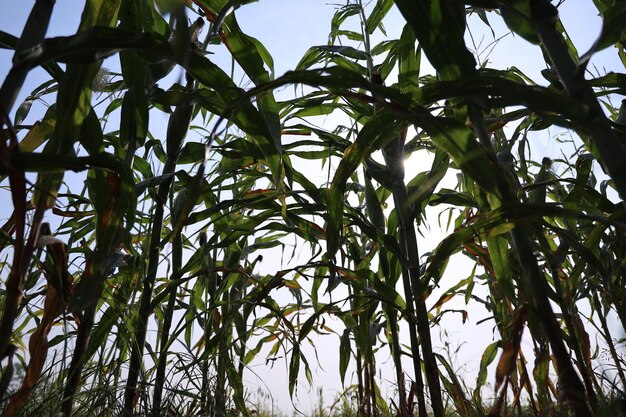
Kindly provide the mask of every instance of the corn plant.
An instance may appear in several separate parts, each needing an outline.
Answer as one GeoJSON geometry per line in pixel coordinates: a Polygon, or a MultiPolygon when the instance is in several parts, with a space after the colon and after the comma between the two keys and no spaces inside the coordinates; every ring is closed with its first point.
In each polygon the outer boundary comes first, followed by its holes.
{"type": "Polygon", "coordinates": [[[236,14],[251,1],[195,0],[188,2],[137,0],[86,0],[76,35],[45,38],[54,3],[37,0],[20,37],[0,31],[0,46],[14,51],[13,64],[0,89],[2,131],[0,172],[4,195],[14,203],[0,235],[3,256],[0,331],[0,402],[5,415],[211,415],[252,414],[245,377],[252,362],[286,360],[289,396],[295,398],[299,386],[312,383],[312,359],[304,347],[332,334],[340,340],[338,376],[355,399],[353,412],[360,416],[589,415],[616,414],[626,383],[623,343],[613,326],[626,324],[624,269],[624,223],[626,104],[613,105],[616,96],[625,94],[624,73],[592,74],[589,65],[595,53],[614,46],[624,64],[624,1],[594,0],[604,28],[590,50],[580,55],[559,17],[559,7],[546,0],[375,0],[347,0],[335,9],[327,45],[312,45],[292,72],[274,75],[274,59],[260,41],[244,33],[236,14]],[[445,312],[468,312],[447,307],[455,297],[482,306],[496,339],[485,345],[477,375],[459,376],[455,362],[439,352],[433,340],[445,312]],[[498,69],[478,61],[466,43],[466,29],[478,21],[484,25],[501,19],[519,42],[530,42],[543,53],[545,86],[516,68],[498,69]],[[473,268],[435,298],[453,256],[469,257],[473,268]],[[420,237],[447,214],[449,229],[432,252],[420,247],[420,237]],[[29,70],[41,66],[49,77],[16,107],[29,70]],[[393,397],[386,399],[378,372],[385,354],[394,366],[393,397]],[[556,142],[563,153],[537,158],[532,140],[541,134],[556,142]],[[385,25],[396,8],[403,24],[396,40],[387,35],[385,25]],[[319,182],[299,165],[302,159],[327,170],[327,182],[319,182]],[[406,178],[405,161],[432,160],[412,178],[406,178]],[[287,262],[262,269],[271,253],[280,253],[287,262]],[[489,369],[495,371],[494,391],[485,399],[489,369]],[[224,70],[210,54],[219,50],[230,63],[224,70]],[[338,116],[335,126],[320,125],[320,116],[338,116]],[[288,252],[294,244],[306,259],[288,252]],[[165,115],[167,126],[153,127],[165,115]],[[43,98],[55,104],[41,109],[43,98]],[[435,73],[425,73],[427,60],[435,73]]]}

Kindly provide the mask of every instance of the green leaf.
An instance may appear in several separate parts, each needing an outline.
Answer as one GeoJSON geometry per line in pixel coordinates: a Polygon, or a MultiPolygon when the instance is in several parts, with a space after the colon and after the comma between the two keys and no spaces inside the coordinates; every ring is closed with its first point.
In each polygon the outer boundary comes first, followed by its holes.
{"type": "Polygon", "coordinates": [[[420,49],[416,44],[416,37],[411,27],[407,23],[403,30],[398,44],[399,66],[398,82],[399,82],[401,91],[405,92],[410,91],[419,87],[419,75],[421,63],[421,56],[420,49]]]}
{"type": "Polygon", "coordinates": [[[409,195],[409,201],[411,205],[415,210],[415,217],[419,218],[430,199],[436,187],[446,174],[449,166],[449,159],[446,153],[437,148],[435,153],[435,157],[430,171],[425,173],[419,174],[412,180],[408,183],[407,188],[409,195]]]}
{"type": "Polygon", "coordinates": [[[351,4],[349,3],[339,8],[333,17],[331,23],[331,30],[329,36],[329,38],[333,43],[339,34],[340,28],[343,24],[349,17],[357,15],[361,13],[361,8],[356,4],[351,4]]]}
{"type": "Polygon", "coordinates": [[[15,114],[14,125],[21,125],[25,118],[27,117],[32,105],[34,101],[34,98],[30,97],[29,97],[23,101],[21,105],[17,109],[15,114]]]}
{"type": "Polygon", "coordinates": [[[342,385],[345,383],[345,377],[352,353],[350,342],[350,336],[351,332],[350,328],[346,327],[343,332],[340,338],[339,365],[339,374],[341,379],[342,385]]]}
{"type": "Polygon", "coordinates": [[[512,273],[514,270],[511,261],[511,254],[509,250],[509,243],[506,238],[498,234],[494,234],[493,230],[501,226],[505,225],[504,233],[510,231],[512,226],[510,223],[504,223],[499,226],[494,227],[490,232],[486,240],[492,266],[498,282],[506,296],[512,299],[515,295],[514,285],[512,273]]]}
{"type": "Polygon", "coordinates": [[[394,4],[394,0],[377,0],[371,13],[368,17],[366,21],[366,26],[369,34],[373,34],[377,28],[381,26],[382,21],[394,4]]]}
{"type": "Polygon", "coordinates": [[[593,54],[619,42],[626,46],[626,27],[623,22],[626,21],[626,3],[622,2],[617,2],[602,13],[603,20],[601,33],[598,38],[591,47],[589,51],[584,54],[581,58],[581,63],[587,63],[593,54]]]}
{"type": "Polygon", "coordinates": [[[91,0],[86,3],[81,18],[81,22],[79,28],[79,32],[95,26],[112,26],[115,24],[122,0],[91,0]]]}
{"type": "Polygon", "coordinates": [[[524,39],[534,44],[539,44],[540,42],[539,37],[532,21],[530,0],[511,0],[513,1],[501,2],[500,9],[501,14],[505,22],[511,31],[519,35],[524,39]]]}
{"type": "Polygon", "coordinates": [[[448,204],[460,207],[477,207],[477,204],[471,194],[467,193],[460,193],[453,190],[442,188],[440,192],[434,194],[429,201],[429,205],[435,206],[442,204],[448,204]]]}
{"type": "Polygon", "coordinates": [[[442,355],[435,353],[435,357],[437,358],[438,362],[442,364],[450,379],[450,381],[442,377],[442,381],[453,401],[456,409],[463,415],[467,415],[471,414],[472,404],[465,396],[464,390],[462,389],[463,385],[459,379],[456,372],[452,367],[452,366],[442,355]]]}
{"type": "Polygon", "coordinates": [[[53,132],[56,122],[55,106],[51,106],[47,110],[43,118],[32,126],[20,143],[20,150],[23,152],[31,152],[35,150],[47,140],[49,139],[53,132]]]}
{"type": "Polygon", "coordinates": [[[447,118],[427,118],[422,125],[430,134],[432,142],[439,148],[448,153],[460,169],[475,180],[481,188],[501,199],[503,190],[509,189],[504,175],[498,164],[482,146],[476,140],[473,132],[463,124],[455,120],[447,118]]]}
{"type": "Polygon", "coordinates": [[[388,142],[395,138],[404,127],[404,123],[398,123],[396,115],[390,111],[383,110],[378,112],[366,123],[353,144],[346,149],[343,157],[336,171],[329,191],[328,204],[327,248],[329,258],[333,258],[339,247],[341,233],[343,226],[344,193],[347,182],[358,166],[376,150],[383,148],[388,142]]]}
{"type": "Polygon", "coordinates": [[[474,399],[478,399],[480,402],[480,391],[485,383],[487,378],[487,369],[490,364],[495,360],[497,353],[498,348],[500,347],[501,343],[499,340],[488,345],[482,354],[479,366],[479,371],[476,382],[476,387],[473,394],[474,399]]]}
{"type": "Polygon", "coordinates": [[[46,0],[37,0],[34,5],[24,27],[22,33],[15,46],[15,51],[14,64],[9,73],[0,87],[0,104],[8,115],[12,109],[18,94],[22,87],[28,72],[30,68],[17,65],[18,57],[22,55],[33,51],[38,44],[42,41],[46,33],[53,9],[54,3],[46,0]]]}
{"type": "Polygon", "coordinates": [[[363,51],[358,50],[355,48],[350,46],[330,45],[321,45],[312,47],[319,50],[327,52],[339,54],[346,57],[355,59],[360,60],[367,60],[367,53],[363,51]]]}
{"type": "MultiPolygon", "coordinates": [[[[437,282],[442,275],[449,257],[460,250],[464,243],[486,231],[507,222],[522,223],[534,219],[540,219],[544,217],[556,217],[593,219],[604,224],[611,224],[621,230],[626,230],[626,225],[616,223],[605,217],[589,215],[579,211],[563,209],[553,204],[508,204],[491,211],[482,213],[474,217],[471,223],[463,225],[442,241],[429,259],[429,263],[426,274],[437,282]]],[[[502,251],[503,246],[497,250],[502,251]]]]}
{"type": "Polygon", "coordinates": [[[449,80],[474,73],[476,64],[472,54],[467,49],[464,42],[465,20],[465,11],[463,3],[441,0],[396,0],[395,3],[407,22],[412,28],[429,61],[435,68],[443,80],[449,80]]]}
{"type": "Polygon", "coordinates": [[[300,361],[301,357],[299,344],[294,344],[292,349],[288,375],[289,375],[289,395],[293,398],[294,391],[295,389],[300,367],[300,361]]]}

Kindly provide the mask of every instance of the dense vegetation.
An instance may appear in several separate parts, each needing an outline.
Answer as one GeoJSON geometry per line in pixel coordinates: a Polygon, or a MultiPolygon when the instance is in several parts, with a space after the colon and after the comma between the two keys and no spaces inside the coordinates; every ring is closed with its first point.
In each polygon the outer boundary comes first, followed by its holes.
{"type": "Polygon", "coordinates": [[[254,412],[244,381],[250,362],[287,360],[290,395],[302,384],[310,384],[313,357],[303,348],[325,337],[340,337],[338,376],[350,383],[342,412],[361,416],[618,415],[626,386],[623,330],[626,323],[626,100],[615,106],[626,93],[626,73],[593,74],[586,68],[594,53],[612,47],[626,66],[626,1],[593,0],[605,25],[590,51],[579,54],[558,17],[558,5],[545,0],[405,0],[347,1],[336,8],[327,45],[312,46],[292,72],[274,75],[272,55],[237,23],[236,10],[251,1],[87,0],[76,35],[60,38],[45,38],[53,1],[37,0],[20,37],[0,31],[0,46],[15,51],[13,65],[0,90],[2,201],[13,201],[1,230],[0,399],[5,415],[249,415],[254,412]],[[476,60],[465,41],[466,23],[504,21],[520,43],[533,42],[545,57],[544,81],[531,80],[519,68],[496,69],[476,60]],[[446,312],[467,314],[463,304],[482,307],[496,338],[485,341],[477,375],[458,375],[458,364],[433,347],[432,337],[446,312]],[[469,258],[473,266],[447,288],[439,288],[451,256],[469,258]],[[380,355],[390,357],[395,369],[394,396],[384,397],[378,372],[380,355]],[[39,66],[50,76],[21,103],[16,102],[28,72],[39,66]],[[441,222],[449,227],[434,251],[420,253],[419,236],[441,222]],[[406,21],[398,40],[385,37],[385,17],[396,6],[406,21]],[[533,139],[560,140],[561,156],[535,157],[533,139]],[[259,273],[260,255],[286,257],[288,268],[259,273]],[[226,47],[233,65],[222,69],[208,52],[226,47]],[[405,177],[404,160],[425,164],[413,178],[405,177]],[[328,181],[315,181],[309,167],[323,168],[328,181]],[[151,119],[168,116],[167,129],[154,129],[151,119]],[[331,115],[341,121],[330,127],[318,116],[331,115]],[[426,58],[436,73],[421,70],[426,58]],[[448,308],[450,300],[461,301],[462,308],[448,308]],[[495,371],[493,385],[486,387],[490,370],[495,371]],[[104,70],[103,59],[119,70],[104,70]]]}

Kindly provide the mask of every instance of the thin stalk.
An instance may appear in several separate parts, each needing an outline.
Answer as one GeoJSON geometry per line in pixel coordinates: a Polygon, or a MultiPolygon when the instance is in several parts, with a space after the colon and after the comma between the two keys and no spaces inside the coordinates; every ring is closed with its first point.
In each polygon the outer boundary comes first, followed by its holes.
{"type": "MultiPolygon", "coordinates": [[[[408,407],[403,367],[401,357],[402,353],[398,331],[398,322],[397,313],[393,306],[383,302],[383,309],[387,322],[387,328],[388,342],[394,363],[399,400],[399,409],[400,417],[409,417],[411,414],[408,407]]],[[[385,217],[368,172],[364,169],[365,188],[365,197],[368,216],[370,220],[381,233],[385,233],[385,217]]],[[[388,252],[383,246],[379,250],[379,260],[384,282],[390,286],[395,286],[395,282],[391,282],[390,275],[390,270],[387,258],[388,252]]]]}
{"type": "Polygon", "coordinates": [[[98,357],[103,359],[98,364],[97,369],[110,369],[101,377],[97,378],[93,378],[92,390],[100,389],[102,392],[102,387],[106,387],[102,395],[106,397],[106,402],[100,405],[103,410],[108,410],[112,409],[115,403],[111,395],[114,391],[113,387],[117,387],[117,380],[120,368],[117,363],[117,348],[120,338],[118,333],[117,338],[113,340],[112,346],[107,349],[106,343],[101,345],[98,357]]]}
{"type": "MultiPolygon", "coordinates": [[[[441,399],[441,392],[438,373],[432,349],[426,306],[425,301],[415,297],[416,306],[421,302],[424,306],[417,306],[418,314],[417,329],[413,323],[409,323],[409,330],[411,343],[418,404],[418,417],[423,417],[427,416],[424,394],[424,384],[422,378],[421,363],[417,333],[419,333],[422,345],[431,397],[431,401],[435,417],[443,417],[443,403],[441,399]],[[420,310],[426,313],[426,319],[419,320],[420,310]]],[[[413,295],[419,286],[419,263],[416,239],[413,246],[417,269],[412,273],[403,267],[402,270],[403,284],[407,306],[407,316],[415,317],[415,310],[413,306],[413,295]]],[[[374,69],[369,30],[362,1],[358,0],[364,46],[367,57],[368,77],[373,83],[384,84],[380,74],[376,74],[374,69]]],[[[397,200],[403,188],[406,196],[407,192],[404,182],[403,156],[403,150],[390,165],[385,155],[385,160],[388,167],[394,167],[391,171],[394,183],[393,198],[398,209],[397,200]]],[[[398,210],[400,221],[400,235],[406,249],[407,240],[402,237],[409,220],[413,233],[413,238],[417,239],[413,227],[413,220],[408,217],[405,210],[398,210]]],[[[408,411],[408,406],[403,398],[404,386],[400,391],[400,385],[404,379],[400,376],[398,381],[399,389],[401,414],[408,411]]],[[[405,138],[400,138],[403,147],[405,138]]],[[[406,204],[406,210],[413,211],[406,204]]],[[[411,239],[410,232],[405,237],[411,239]]],[[[411,252],[405,252],[409,258],[411,252]]],[[[408,201],[407,197],[404,201],[408,201]]]]}
{"type": "MultiPolygon", "coordinates": [[[[438,368],[432,348],[432,344],[428,314],[424,297],[425,290],[420,278],[420,268],[419,253],[414,225],[415,220],[414,211],[409,199],[408,192],[404,179],[404,145],[406,137],[406,129],[402,134],[383,149],[383,156],[392,180],[392,194],[399,222],[399,229],[400,245],[409,263],[409,269],[403,268],[402,274],[407,306],[407,314],[415,313],[409,317],[416,317],[416,329],[422,349],[426,379],[429,387],[431,403],[435,417],[443,417],[444,411],[438,368]],[[415,310],[411,311],[414,303],[415,310]]],[[[418,349],[417,337],[412,337],[411,343],[416,371],[416,382],[421,376],[421,369],[416,361],[418,349]]],[[[382,85],[383,81],[379,74],[372,74],[372,82],[382,85]]],[[[418,399],[423,394],[423,390],[418,393],[418,399]]],[[[418,391],[420,387],[418,382],[418,391]]]]}
{"type": "MultiPolygon", "coordinates": [[[[177,291],[173,290],[170,294],[164,315],[161,331],[160,345],[160,354],[157,365],[154,388],[153,411],[152,413],[154,417],[161,417],[161,405],[166,373],[170,332],[177,295],[177,291]]],[[[182,265],[182,245],[181,234],[179,231],[176,235],[172,244],[172,276],[177,277],[182,265]]]]}
{"type": "MultiPolygon", "coordinates": [[[[374,379],[375,371],[375,360],[372,349],[372,343],[367,343],[365,347],[365,351],[361,352],[363,356],[364,360],[365,375],[366,385],[365,384],[367,401],[369,411],[369,415],[376,416],[378,415],[378,411],[376,401],[375,383],[374,379]]],[[[360,329],[358,330],[364,333],[363,339],[369,342],[372,338],[370,329],[371,319],[371,315],[368,309],[365,309],[361,314],[359,318],[360,324],[360,329]]],[[[357,299],[358,304],[364,303],[362,292],[357,299]]],[[[362,310],[361,305],[356,309],[362,310]]]]}
{"type": "Polygon", "coordinates": [[[158,269],[160,250],[161,233],[163,226],[165,207],[173,179],[172,175],[175,171],[177,161],[180,155],[183,142],[188,130],[193,113],[193,105],[182,105],[177,107],[169,119],[167,131],[167,157],[163,171],[163,175],[167,177],[159,186],[155,200],[155,205],[152,229],[150,237],[148,263],[147,272],[143,280],[139,308],[139,316],[137,322],[135,334],[135,343],[132,348],[130,360],[128,377],[124,397],[124,413],[132,415],[138,392],[137,385],[142,365],[142,361],[153,290],[158,269]]]}
{"type": "Polygon", "coordinates": [[[76,342],[65,386],[61,407],[61,415],[65,417],[71,416],[75,397],[82,378],[82,372],[87,359],[85,355],[87,351],[96,311],[96,303],[94,303],[83,312],[80,316],[80,321],[78,326],[76,342]]]}
{"type": "MultiPolygon", "coordinates": [[[[231,330],[227,329],[224,333],[218,344],[218,349],[215,392],[214,397],[214,407],[213,411],[215,416],[221,417],[226,415],[226,387],[227,377],[226,373],[227,361],[227,354],[228,356],[230,346],[228,342],[232,337],[231,330]]],[[[225,294],[225,296],[223,300],[224,304],[222,307],[221,312],[223,318],[230,317],[229,307],[230,299],[230,291],[225,294]]],[[[230,323],[225,323],[224,320],[220,326],[230,326],[230,323]]]]}
{"type": "Polygon", "coordinates": [[[356,362],[357,372],[357,390],[359,401],[359,414],[362,416],[369,416],[366,413],[365,400],[366,402],[365,396],[363,378],[363,371],[362,360],[357,348],[356,362]]]}
{"type": "MultiPolygon", "coordinates": [[[[227,384],[228,380],[227,369],[231,362],[230,355],[233,339],[233,322],[236,312],[232,306],[238,299],[236,283],[227,291],[223,291],[223,296],[221,299],[220,315],[221,313],[220,329],[216,328],[216,332],[222,333],[217,346],[217,355],[215,392],[213,399],[213,413],[217,416],[226,416],[227,384]]],[[[241,252],[237,243],[227,249],[224,256],[223,266],[228,270],[234,269],[241,261],[241,252]]],[[[222,279],[226,281],[230,279],[230,273],[225,273],[222,279]]],[[[216,291],[216,298],[219,292],[216,291]]]]}
{"type": "Polygon", "coordinates": [[[602,330],[602,334],[609,348],[609,351],[615,365],[618,376],[622,384],[622,387],[626,387],[626,377],[622,366],[622,362],[617,352],[607,323],[606,318],[602,312],[600,301],[596,292],[592,294],[593,308],[597,313],[601,324],[602,330]]]}
{"type": "Polygon", "coordinates": [[[371,403],[372,395],[372,391],[370,373],[370,366],[365,359],[364,368],[364,373],[363,377],[364,381],[364,388],[365,410],[365,416],[370,417],[373,415],[372,408],[372,401],[371,403]]]}
{"type": "MultiPolygon", "coordinates": [[[[153,288],[157,273],[160,250],[160,240],[164,214],[164,203],[168,193],[171,182],[171,178],[160,185],[155,202],[156,206],[153,219],[153,225],[150,238],[148,264],[148,269],[142,283],[142,290],[140,298],[139,311],[139,315],[135,330],[135,342],[132,346],[129,369],[124,397],[124,413],[127,415],[133,415],[134,405],[137,397],[137,382],[140,372],[147,329],[147,323],[149,315],[153,288]]],[[[175,164],[166,164],[163,174],[173,173],[175,164]]]]}
{"type": "MultiPolygon", "coordinates": [[[[364,377],[365,372],[365,368],[363,364],[363,356],[358,342],[359,322],[358,324],[359,317],[356,317],[357,324],[351,329],[355,343],[355,356],[356,368],[357,382],[358,408],[358,415],[364,417],[370,417],[368,403],[369,398],[367,385],[368,383],[368,378],[364,377]]],[[[351,286],[347,286],[348,298],[350,305],[350,311],[356,311],[357,307],[357,298],[354,292],[356,289],[351,286]]]]}
{"type": "MultiPolygon", "coordinates": [[[[204,324],[203,334],[205,349],[204,359],[201,366],[201,376],[202,380],[201,385],[200,399],[201,409],[208,414],[210,401],[209,388],[209,357],[208,346],[210,338],[213,320],[212,315],[213,306],[211,304],[214,300],[215,293],[217,289],[217,278],[209,256],[206,252],[202,262],[204,272],[198,277],[204,281],[204,300],[206,307],[204,314],[205,326],[204,324]]],[[[205,247],[207,240],[207,235],[205,231],[201,231],[199,237],[200,251],[207,252],[205,247]]]]}
{"type": "MultiPolygon", "coordinates": [[[[413,226],[414,218],[411,206],[408,202],[408,192],[404,183],[403,150],[406,131],[385,149],[383,153],[388,170],[392,178],[392,193],[399,221],[399,244],[410,264],[410,268],[402,267],[402,273],[403,287],[407,305],[406,312],[407,316],[411,318],[408,323],[416,386],[419,417],[427,416],[424,395],[424,384],[422,377],[421,358],[419,352],[419,347],[421,342],[427,381],[429,385],[432,406],[436,417],[443,417],[443,404],[437,367],[433,353],[426,306],[421,294],[419,255],[415,231],[413,226]]],[[[373,74],[372,79],[374,83],[383,84],[380,74],[373,74]]]]}
{"type": "Polygon", "coordinates": [[[367,18],[365,15],[365,10],[363,6],[362,0],[358,0],[360,20],[361,20],[361,28],[363,37],[364,47],[365,51],[367,55],[367,61],[368,73],[371,77],[374,71],[373,59],[371,51],[371,43],[369,33],[369,28],[367,24],[367,18]]]}
{"type": "MultiPolygon", "coordinates": [[[[84,307],[78,308],[79,322],[77,338],[69,373],[67,378],[61,411],[66,417],[71,415],[75,395],[82,379],[82,373],[84,365],[89,358],[88,353],[89,342],[98,304],[96,300],[101,298],[103,286],[98,284],[92,291],[94,300],[86,303],[84,307]]],[[[113,235],[111,240],[103,242],[101,238],[97,238],[96,248],[88,258],[86,262],[86,266],[81,278],[81,283],[89,283],[93,282],[102,283],[113,271],[113,266],[99,268],[94,265],[102,265],[110,259],[110,255],[117,246],[117,236],[113,235]]],[[[112,214],[118,210],[118,199],[114,196],[110,199],[108,207],[97,215],[96,230],[100,232],[110,226],[112,214]]],[[[114,232],[116,235],[121,229],[121,221],[114,232]]]]}
{"type": "MultiPolygon", "coordinates": [[[[124,395],[124,413],[132,415],[138,392],[137,385],[142,365],[142,361],[153,290],[158,269],[160,249],[160,243],[166,202],[170,191],[177,162],[194,113],[194,105],[179,105],[170,116],[168,123],[166,137],[166,161],[162,173],[167,177],[159,186],[155,200],[155,211],[150,239],[147,272],[142,283],[142,289],[135,335],[135,343],[132,347],[127,382],[124,395]]],[[[176,20],[176,32],[180,42],[190,42],[186,16],[184,11],[181,7],[171,18],[176,20]]],[[[195,83],[192,78],[188,78],[186,89],[193,89],[195,83]]],[[[187,44],[186,53],[191,53],[191,45],[187,44]]]]}
{"type": "MultiPolygon", "coordinates": [[[[411,414],[408,408],[404,376],[401,360],[401,347],[399,340],[397,329],[397,320],[395,311],[391,308],[383,306],[388,320],[391,333],[392,342],[390,348],[392,352],[396,373],[396,377],[398,389],[400,417],[407,417],[411,414]]],[[[367,56],[367,65],[369,78],[372,79],[374,72],[373,58],[371,52],[371,43],[365,10],[363,6],[362,0],[358,1],[364,46],[367,56]]],[[[419,389],[418,398],[419,417],[426,417],[426,412],[425,403],[423,395],[423,383],[421,380],[421,368],[419,365],[419,356],[418,356],[415,371],[419,389]]],[[[410,324],[411,330],[411,339],[417,341],[417,337],[414,330],[410,324]]],[[[381,250],[381,263],[386,264],[386,260],[382,261],[385,256],[381,250]]],[[[378,227],[384,231],[384,220],[378,227]]],[[[387,268],[383,264],[383,271],[387,268]]]]}
{"type": "MultiPolygon", "coordinates": [[[[403,278],[407,300],[407,305],[414,303],[417,332],[419,336],[424,363],[426,379],[429,387],[431,403],[435,417],[442,417],[444,413],[438,370],[435,357],[433,353],[428,314],[424,297],[425,289],[420,281],[420,266],[417,239],[414,227],[414,217],[412,207],[409,201],[408,192],[404,180],[403,155],[404,137],[400,137],[383,150],[384,157],[391,174],[393,183],[392,193],[396,210],[398,215],[400,232],[400,245],[404,252],[409,263],[408,270],[403,267],[403,278]]],[[[418,350],[418,345],[412,343],[412,350],[414,355],[418,350]]]]}
{"type": "Polygon", "coordinates": [[[378,406],[376,402],[376,386],[374,377],[375,377],[375,363],[369,363],[367,367],[367,376],[369,380],[369,399],[371,412],[371,416],[378,417],[380,413],[379,414],[378,406]]]}
{"type": "Polygon", "coordinates": [[[427,417],[425,397],[424,391],[425,387],[422,376],[421,359],[419,351],[419,341],[418,337],[415,316],[415,306],[413,302],[413,296],[411,292],[411,287],[409,273],[403,266],[401,275],[403,282],[404,293],[406,301],[406,314],[410,319],[407,324],[408,324],[414,375],[415,378],[414,387],[411,391],[416,392],[418,404],[418,417],[427,417]]]}
{"type": "Polygon", "coordinates": [[[401,358],[401,348],[398,331],[398,323],[396,313],[392,307],[384,306],[386,316],[388,323],[388,329],[390,333],[390,348],[394,364],[394,368],[396,373],[396,381],[398,389],[400,417],[408,417],[411,415],[408,408],[404,375],[401,358]]]}
{"type": "Polygon", "coordinates": [[[567,301],[567,296],[562,287],[556,266],[550,264],[555,291],[559,299],[559,306],[563,315],[563,319],[571,340],[571,347],[576,357],[576,362],[584,383],[592,406],[595,406],[597,401],[596,399],[593,381],[593,375],[591,371],[588,367],[582,351],[581,337],[577,328],[574,324],[573,313],[568,299],[567,301]]]}
{"type": "MultiPolygon", "coordinates": [[[[238,327],[239,349],[239,353],[237,375],[243,376],[245,369],[246,369],[245,358],[248,353],[248,342],[251,336],[253,336],[254,328],[247,329],[247,324],[255,306],[251,306],[247,309],[243,309],[242,317],[242,321],[246,326],[243,333],[238,327]]],[[[247,277],[253,277],[256,265],[263,259],[262,255],[258,255],[251,263],[246,258],[246,264],[245,273],[247,277]]],[[[239,299],[236,301],[241,302],[248,295],[247,288],[248,284],[246,276],[241,281],[239,291],[239,299]]]]}

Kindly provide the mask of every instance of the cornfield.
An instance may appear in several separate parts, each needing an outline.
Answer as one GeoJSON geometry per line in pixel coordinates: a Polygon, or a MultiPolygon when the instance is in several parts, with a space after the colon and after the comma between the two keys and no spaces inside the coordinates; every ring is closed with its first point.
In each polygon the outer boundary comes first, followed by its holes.
{"type": "Polygon", "coordinates": [[[0,47],[13,51],[13,63],[0,88],[0,176],[3,207],[0,240],[0,408],[5,416],[262,416],[250,401],[249,364],[283,362],[288,374],[288,392],[274,394],[295,397],[298,387],[314,385],[312,370],[321,358],[307,353],[326,338],[339,339],[337,375],[346,386],[341,408],[317,411],[315,415],[394,416],[625,416],[626,219],[626,73],[600,72],[589,66],[595,54],[608,49],[626,67],[626,1],[592,0],[603,26],[588,52],[576,49],[558,12],[574,2],[539,0],[343,0],[330,22],[302,23],[330,25],[327,45],[312,45],[292,70],[275,75],[273,56],[236,20],[240,8],[252,7],[249,0],[86,0],[75,35],[46,38],[54,1],[36,0],[19,37],[0,29],[0,47]],[[467,42],[470,24],[492,31],[495,24],[505,26],[518,44],[532,44],[543,58],[542,81],[527,76],[520,67],[496,68],[467,42]],[[434,345],[444,316],[459,315],[465,323],[470,308],[480,308],[482,324],[494,338],[480,341],[482,354],[476,374],[460,374],[457,363],[434,345]],[[22,100],[26,77],[34,69],[45,71],[45,80],[22,100]],[[384,24],[396,9],[404,24],[397,38],[388,36],[384,24]],[[380,379],[381,356],[393,363],[394,381],[380,379]],[[471,268],[451,275],[448,266],[461,256],[471,268]],[[540,139],[561,150],[549,156],[535,150],[540,139]],[[421,242],[425,235],[438,239],[426,252],[421,242]],[[442,237],[429,231],[439,224],[446,231],[442,237]],[[217,50],[229,56],[225,62],[213,58],[217,50]],[[392,385],[393,396],[383,394],[383,383],[392,385]]]}

